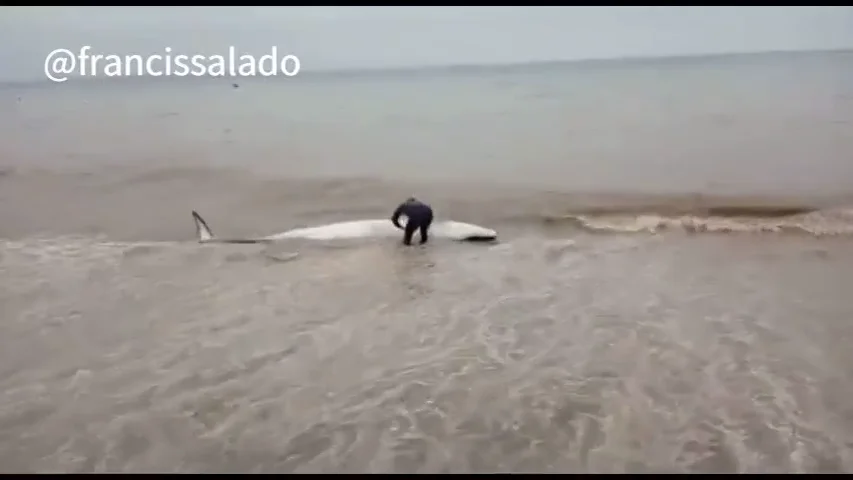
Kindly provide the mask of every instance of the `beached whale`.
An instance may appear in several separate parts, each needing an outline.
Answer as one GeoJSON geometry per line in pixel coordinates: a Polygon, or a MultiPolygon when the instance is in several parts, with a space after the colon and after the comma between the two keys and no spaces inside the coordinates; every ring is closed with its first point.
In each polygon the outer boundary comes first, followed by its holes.
{"type": "MultiPolygon", "coordinates": [[[[205,221],[196,211],[191,211],[196,227],[197,238],[200,243],[267,243],[290,239],[325,240],[395,237],[402,237],[403,232],[394,226],[389,219],[370,219],[340,222],[311,227],[293,229],[283,232],[262,237],[230,239],[216,237],[205,221]]],[[[434,222],[430,229],[430,237],[462,241],[476,242],[480,241],[484,242],[496,240],[498,232],[481,226],[455,221],[447,220],[434,222]]]]}

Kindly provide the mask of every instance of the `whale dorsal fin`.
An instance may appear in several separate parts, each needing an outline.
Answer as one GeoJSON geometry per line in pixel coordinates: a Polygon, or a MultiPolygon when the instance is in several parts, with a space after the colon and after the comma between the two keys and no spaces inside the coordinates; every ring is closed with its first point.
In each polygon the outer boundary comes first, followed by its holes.
{"type": "Polygon", "coordinates": [[[214,235],[205,221],[196,211],[192,211],[192,215],[195,223],[196,228],[197,238],[199,242],[205,242],[213,240],[215,237],[214,235]]]}

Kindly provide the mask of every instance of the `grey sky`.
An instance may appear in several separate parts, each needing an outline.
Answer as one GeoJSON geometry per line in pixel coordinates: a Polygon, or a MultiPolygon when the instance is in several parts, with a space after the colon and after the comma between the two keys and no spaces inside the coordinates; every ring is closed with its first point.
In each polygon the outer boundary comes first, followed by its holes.
{"type": "Polygon", "coordinates": [[[166,45],[187,54],[220,54],[229,44],[246,53],[267,54],[271,45],[277,45],[281,54],[294,53],[301,59],[303,70],[318,69],[374,68],[431,65],[507,63],[546,60],[777,50],[853,48],[853,7],[813,7],[0,7],[0,80],[41,79],[44,56],[55,48],[77,49],[89,43],[98,54],[161,53],[166,45]]]}

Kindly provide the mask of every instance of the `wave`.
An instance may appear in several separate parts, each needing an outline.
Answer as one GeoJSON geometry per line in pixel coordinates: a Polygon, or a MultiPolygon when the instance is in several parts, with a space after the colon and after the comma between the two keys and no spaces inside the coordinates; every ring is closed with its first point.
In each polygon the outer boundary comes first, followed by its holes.
{"type": "Polygon", "coordinates": [[[675,213],[648,211],[644,212],[632,211],[600,211],[573,213],[557,216],[550,216],[543,218],[544,224],[569,224],[590,232],[605,233],[657,233],[665,231],[681,231],[691,233],[793,233],[817,236],[853,236],[853,208],[839,208],[817,209],[806,207],[759,207],[743,206],[702,209],[700,211],[675,213]]]}

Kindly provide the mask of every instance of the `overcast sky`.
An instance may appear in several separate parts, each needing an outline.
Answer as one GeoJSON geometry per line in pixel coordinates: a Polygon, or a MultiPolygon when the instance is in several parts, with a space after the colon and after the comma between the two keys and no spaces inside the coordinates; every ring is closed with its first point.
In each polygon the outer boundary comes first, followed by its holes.
{"type": "Polygon", "coordinates": [[[88,43],[100,54],[158,53],[167,45],[188,54],[215,54],[232,44],[245,53],[263,54],[276,44],[281,54],[294,53],[301,59],[303,71],[314,69],[377,68],[434,65],[511,63],[546,60],[781,50],[853,48],[853,7],[813,7],[0,7],[0,81],[41,79],[45,54],[56,48],[78,49],[88,43]]]}

